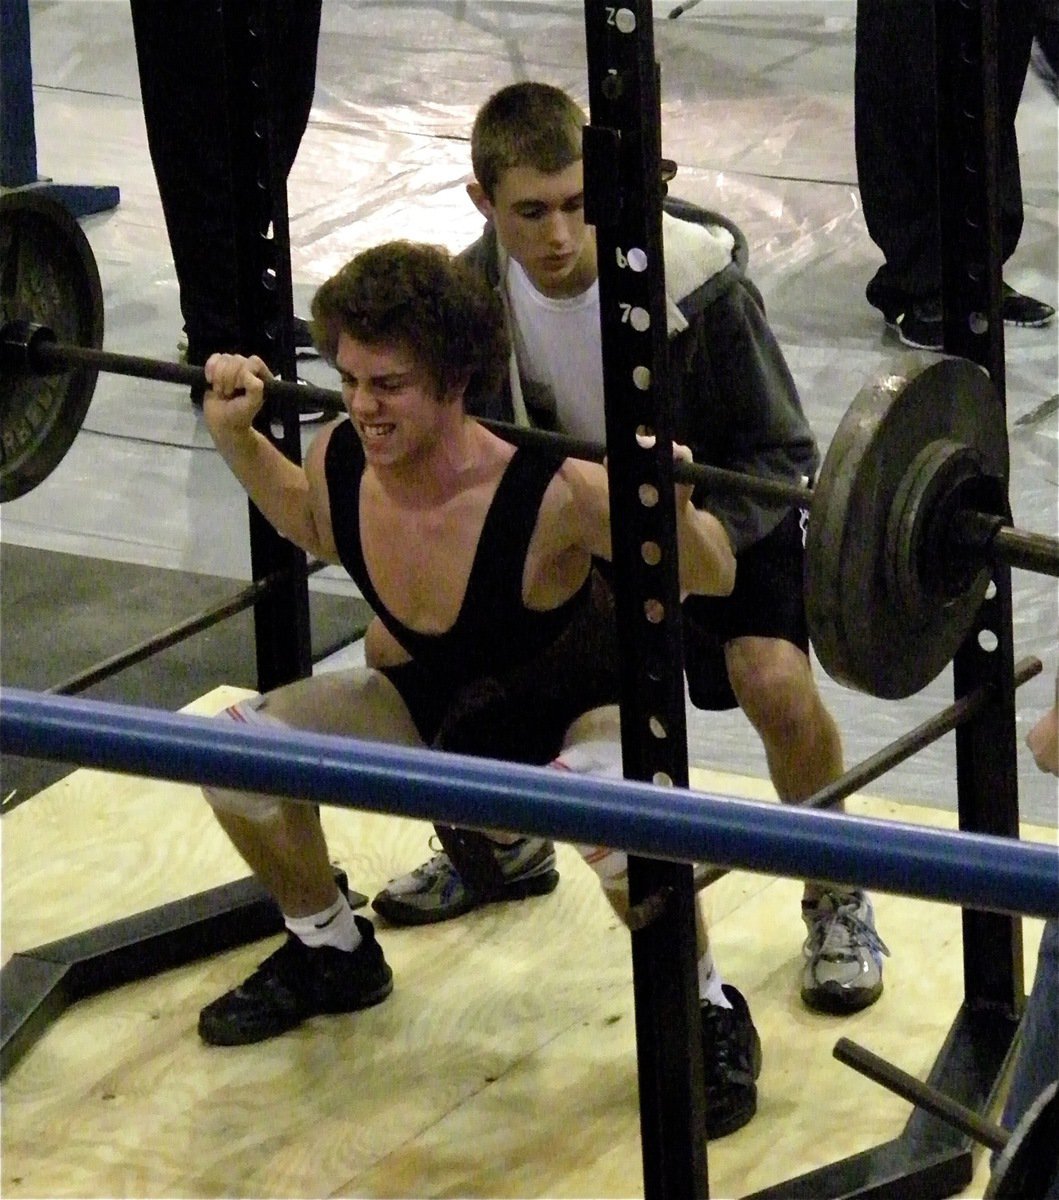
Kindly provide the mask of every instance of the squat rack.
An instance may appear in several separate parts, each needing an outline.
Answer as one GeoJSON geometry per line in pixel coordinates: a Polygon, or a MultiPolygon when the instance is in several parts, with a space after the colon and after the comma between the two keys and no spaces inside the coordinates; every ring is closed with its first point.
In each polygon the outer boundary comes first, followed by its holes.
{"type": "MultiPolygon", "coordinates": [[[[673,505],[670,415],[663,403],[667,360],[661,232],[662,197],[659,69],[654,57],[651,0],[632,0],[621,6],[585,0],[591,122],[585,131],[586,213],[597,228],[608,451],[611,463],[617,607],[623,645],[631,648],[622,666],[622,747],[629,777],[687,786],[688,767],[675,556],[648,572],[638,549],[646,540],[671,548],[673,505]],[[636,428],[644,424],[658,435],[653,456],[634,452],[636,428]],[[656,488],[660,503],[648,509],[637,498],[642,485],[656,488]],[[660,601],[663,619],[644,621],[645,602],[660,601]]],[[[959,5],[938,3],[936,28],[945,349],[987,367],[1002,403],[1004,375],[996,189],[996,0],[967,0],[959,5]]],[[[709,1196],[701,1055],[689,1052],[699,1041],[692,868],[678,864],[631,858],[631,899],[656,915],[632,936],[645,1195],[648,1200],[709,1196]]],[[[280,920],[255,883],[248,879],[14,957],[3,972],[3,1032],[0,1071],[6,1072],[71,1000],[276,932],[280,920]]],[[[271,0],[236,0],[226,5],[226,39],[220,56],[234,175],[257,180],[257,208],[232,204],[241,310],[248,314],[248,339],[283,377],[294,378],[290,260],[285,183],[272,166],[268,79],[280,66],[282,51],[269,37],[271,0]],[[257,87],[239,87],[249,68],[257,87]]],[[[987,698],[956,731],[960,829],[1018,837],[1010,570],[997,564],[994,595],[982,605],[977,627],[955,657],[956,702],[973,693],[987,698]],[[995,651],[982,650],[983,632],[996,638],[995,651]]],[[[963,911],[964,1000],[927,1082],[975,1112],[986,1111],[1003,1073],[1023,1004],[1021,925],[1016,917],[963,911]]],[[[755,1194],[759,1197],[945,1197],[971,1179],[971,1139],[918,1111],[895,1140],[755,1194]]],[[[253,576],[290,580],[255,608],[259,686],[263,691],[311,672],[304,555],[278,536],[250,505],[253,576]]],[[[301,461],[297,413],[264,415],[260,426],[293,461],[301,461]]]]}

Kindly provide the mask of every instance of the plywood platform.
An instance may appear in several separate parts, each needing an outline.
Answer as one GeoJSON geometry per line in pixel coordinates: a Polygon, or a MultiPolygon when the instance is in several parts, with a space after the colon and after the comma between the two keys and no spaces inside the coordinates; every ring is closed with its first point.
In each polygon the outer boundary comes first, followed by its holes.
{"type": "MultiPolygon", "coordinates": [[[[202,1046],[194,1029],[199,1008],[245,976],[279,941],[277,937],[79,1003],[60,1018],[11,1073],[3,1089],[1,1189],[5,1197],[326,1197],[636,1197],[642,1195],[630,958],[626,933],[616,924],[588,867],[565,845],[559,851],[562,882],[553,896],[483,910],[445,925],[416,929],[378,928],[397,983],[389,1001],[365,1013],[317,1020],[286,1036],[255,1047],[220,1049],[202,1046]]],[[[960,913],[954,907],[876,895],[879,931],[891,949],[884,996],[873,1009],[846,1019],[811,1015],[796,997],[801,941],[798,882],[735,872],[706,893],[718,963],[726,977],[746,992],[765,1047],[758,1116],[744,1130],[709,1147],[710,1196],[740,1196],[898,1135],[909,1107],[830,1057],[835,1039],[847,1035],[922,1078],[932,1064],[961,999],[960,913]]],[[[246,875],[195,788],[79,770],[8,815],[3,822],[3,957],[246,875]]],[[[368,894],[424,858],[430,829],[425,823],[330,809],[324,814],[333,852],[355,887],[368,894]]],[[[952,826],[949,814],[857,797],[851,811],[952,826]]],[[[768,784],[743,777],[698,773],[695,786],[734,794],[768,796],[768,784]]],[[[193,707],[211,712],[239,693],[222,687],[193,707]]],[[[1027,973],[1032,969],[1041,923],[1026,921],[1027,973]]],[[[981,1196],[988,1173],[983,1154],[968,1196],[981,1196]]],[[[1027,828],[1024,836],[1054,840],[1055,831],[1027,828]]]]}

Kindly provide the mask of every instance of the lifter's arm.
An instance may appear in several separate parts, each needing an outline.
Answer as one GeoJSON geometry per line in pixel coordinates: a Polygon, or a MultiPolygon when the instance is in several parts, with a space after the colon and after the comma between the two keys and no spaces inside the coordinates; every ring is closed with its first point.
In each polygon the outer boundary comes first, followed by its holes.
{"type": "MultiPolygon", "coordinates": [[[[307,471],[290,460],[251,424],[264,404],[264,381],[274,377],[260,358],[215,354],[206,362],[205,373],[211,389],[206,392],[203,408],[206,424],[219,452],[259,510],[275,529],[310,555],[329,561],[338,561],[326,513],[321,514],[307,471]]],[[[317,442],[329,435],[329,428],[321,433],[310,448],[308,461],[319,457],[317,442]]]]}
{"type": "MultiPolygon", "coordinates": [[[[691,502],[692,487],[679,483],[676,487],[676,523],[680,588],[684,594],[728,595],[733,589],[735,577],[735,558],[725,529],[711,513],[694,507],[691,502]]],[[[611,547],[609,497],[606,468],[598,464],[569,459],[564,462],[559,474],[569,487],[581,543],[592,554],[609,560],[612,556],[611,547]]],[[[686,447],[674,444],[674,456],[690,461],[692,452],[686,447]]]]}

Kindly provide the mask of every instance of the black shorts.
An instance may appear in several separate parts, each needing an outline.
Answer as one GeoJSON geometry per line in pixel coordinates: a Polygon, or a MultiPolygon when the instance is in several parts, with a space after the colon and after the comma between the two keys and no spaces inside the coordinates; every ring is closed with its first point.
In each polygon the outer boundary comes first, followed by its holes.
{"type": "Polygon", "coordinates": [[[433,677],[415,661],[411,661],[396,666],[381,668],[381,672],[397,690],[409,713],[423,742],[428,746],[433,743],[452,701],[452,689],[439,689],[433,677]]]}
{"type": "Polygon", "coordinates": [[[808,653],[809,642],[804,600],[804,526],[807,510],[794,507],[772,532],[737,555],[735,588],[727,597],[688,596],[682,607],[685,665],[690,699],[697,708],[712,710],[730,709],[739,706],[728,679],[724,653],[724,643],[745,635],[786,640],[808,653]]]}

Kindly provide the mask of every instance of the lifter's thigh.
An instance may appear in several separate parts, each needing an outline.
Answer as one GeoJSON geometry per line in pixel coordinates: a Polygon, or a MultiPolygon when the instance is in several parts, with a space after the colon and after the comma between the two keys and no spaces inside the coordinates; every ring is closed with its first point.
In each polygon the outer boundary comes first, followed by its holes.
{"type": "Polygon", "coordinates": [[[286,685],[248,702],[265,721],[274,720],[295,729],[415,746],[424,745],[408,710],[398,691],[385,675],[369,668],[351,668],[345,670],[329,672],[286,685]]]}
{"type": "MultiPolygon", "coordinates": [[[[354,668],[314,676],[241,701],[225,710],[219,715],[252,726],[276,726],[418,747],[424,744],[398,691],[383,674],[366,668],[354,668]]],[[[202,790],[208,802],[217,812],[236,815],[258,823],[274,821],[289,802],[277,797],[207,787],[202,790]]]]}

